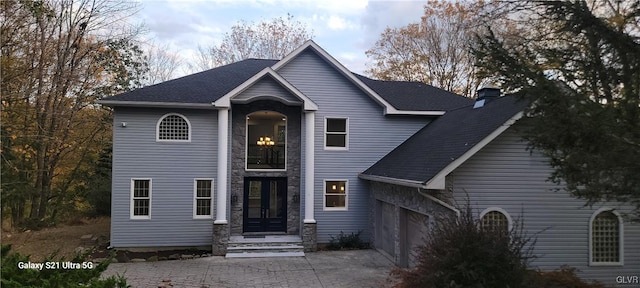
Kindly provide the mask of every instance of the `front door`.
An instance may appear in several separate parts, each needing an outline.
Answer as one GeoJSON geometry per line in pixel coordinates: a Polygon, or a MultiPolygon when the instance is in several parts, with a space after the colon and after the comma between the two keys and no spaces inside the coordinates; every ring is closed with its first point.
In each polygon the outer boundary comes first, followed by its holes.
{"type": "Polygon", "coordinates": [[[277,177],[246,177],[244,183],[244,201],[243,214],[244,232],[286,232],[287,210],[287,183],[286,178],[277,177]]]}

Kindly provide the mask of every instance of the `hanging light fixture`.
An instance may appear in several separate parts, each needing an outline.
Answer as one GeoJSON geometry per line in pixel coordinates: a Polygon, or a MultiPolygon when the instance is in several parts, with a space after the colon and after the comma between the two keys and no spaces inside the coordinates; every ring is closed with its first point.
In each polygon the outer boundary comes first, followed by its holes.
{"type": "Polygon", "coordinates": [[[265,146],[269,147],[274,145],[275,143],[276,142],[272,141],[270,137],[265,136],[263,137],[259,137],[259,140],[256,142],[258,146],[265,146]]]}

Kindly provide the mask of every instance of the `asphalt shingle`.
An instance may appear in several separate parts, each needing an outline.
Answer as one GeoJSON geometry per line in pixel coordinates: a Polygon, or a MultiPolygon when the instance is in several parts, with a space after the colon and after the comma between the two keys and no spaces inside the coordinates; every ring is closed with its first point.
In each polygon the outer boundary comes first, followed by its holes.
{"type": "Polygon", "coordinates": [[[398,110],[417,111],[448,111],[469,105],[473,103],[472,99],[420,82],[398,81],[388,81],[376,80],[354,73],[355,76],[398,110]]]}
{"type": "Polygon", "coordinates": [[[104,100],[115,101],[135,101],[189,103],[210,103],[220,98],[265,68],[273,65],[279,60],[251,59],[245,60],[175,79],[106,98],[104,100]]]}
{"type": "MultiPolygon", "coordinates": [[[[113,101],[167,102],[172,103],[210,103],[217,100],[265,68],[273,66],[279,60],[253,59],[248,59],[234,63],[135,90],[103,99],[113,101]]],[[[399,110],[414,111],[447,111],[468,105],[474,101],[470,99],[420,82],[390,81],[383,81],[371,79],[354,73],[357,78],[377,93],[394,107],[399,110]]]]}
{"type": "Polygon", "coordinates": [[[388,177],[398,179],[426,182],[432,178],[453,161],[457,159],[498,128],[516,114],[525,108],[527,102],[519,100],[514,96],[503,96],[487,103],[483,107],[474,109],[473,105],[450,111],[444,115],[430,123],[361,174],[388,177]]]}

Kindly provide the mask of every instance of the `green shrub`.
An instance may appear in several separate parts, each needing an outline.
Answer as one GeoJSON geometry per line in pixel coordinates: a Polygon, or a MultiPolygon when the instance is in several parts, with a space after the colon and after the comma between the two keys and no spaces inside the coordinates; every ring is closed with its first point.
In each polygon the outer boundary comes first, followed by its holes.
{"type": "Polygon", "coordinates": [[[104,279],[99,279],[100,275],[109,266],[109,261],[104,261],[98,264],[86,260],[86,255],[78,255],[72,259],[68,260],[63,258],[54,259],[56,255],[51,255],[41,262],[36,263],[44,265],[42,270],[36,269],[28,269],[20,268],[21,263],[29,263],[29,256],[24,256],[17,253],[9,253],[11,245],[3,245],[1,249],[1,271],[0,286],[5,287],[34,287],[43,288],[66,287],[72,288],[81,287],[112,288],[117,288],[129,287],[126,282],[125,278],[121,276],[114,276],[104,279]],[[67,263],[76,263],[81,267],[72,267],[77,269],[64,269],[67,263]]]}
{"type": "Polygon", "coordinates": [[[332,250],[348,250],[361,249],[365,249],[369,248],[368,243],[363,242],[360,237],[362,232],[361,230],[356,233],[346,234],[341,230],[340,234],[336,237],[330,235],[331,239],[328,245],[327,244],[327,249],[332,250]]]}
{"type": "Polygon", "coordinates": [[[419,250],[417,266],[411,270],[396,270],[395,273],[400,276],[401,282],[395,287],[454,288],[487,288],[523,287],[526,282],[528,262],[533,259],[532,250],[536,240],[525,235],[521,227],[520,220],[508,233],[482,228],[479,221],[473,217],[469,203],[462,209],[460,217],[442,218],[432,230],[428,241],[419,250]]]}

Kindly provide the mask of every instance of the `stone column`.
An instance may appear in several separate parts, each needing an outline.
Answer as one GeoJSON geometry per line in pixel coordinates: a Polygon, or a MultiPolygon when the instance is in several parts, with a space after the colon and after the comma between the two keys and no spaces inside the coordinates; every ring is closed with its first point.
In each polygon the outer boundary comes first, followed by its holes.
{"type": "Polygon", "coordinates": [[[304,223],[303,226],[303,233],[302,238],[304,250],[306,252],[313,252],[317,251],[317,224],[315,223],[304,223]]]}
{"type": "Polygon", "coordinates": [[[214,222],[213,227],[212,255],[217,256],[225,256],[229,239],[229,229],[228,224],[215,224],[214,222]]]}
{"type": "Polygon", "coordinates": [[[305,111],[305,168],[305,213],[303,223],[303,232],[302,234],[304,250],[308,252],[317,250],[317,227],[316,221],[314,218],[314,191],[315,157],[315,111],[305,111]]]}
{"type": "Polygon", "coordinates": [[[226,217],[227,213],[227,175],[228,159],[229,115],[229,108],[223,108],[218,110],[218,147],[217,164],[216,217],[213,225],[212,246],[212,255],[225,255],[229,236],[229,231],[228,222],[226,217]]]}

